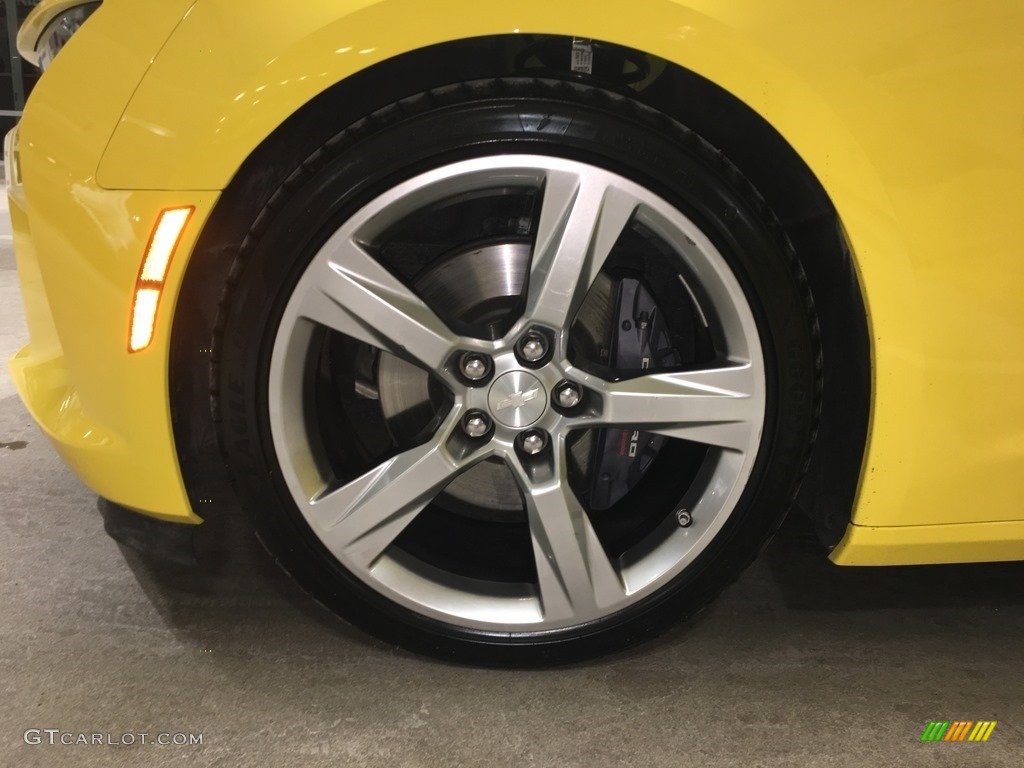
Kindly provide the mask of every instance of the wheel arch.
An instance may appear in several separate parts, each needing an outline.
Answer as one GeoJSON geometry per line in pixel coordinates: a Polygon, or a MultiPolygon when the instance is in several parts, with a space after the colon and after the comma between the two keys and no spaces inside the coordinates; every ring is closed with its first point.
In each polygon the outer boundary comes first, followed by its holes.
{"type": "MultiPolygon", "coordinates": [[[[683,67],[631,49],[609,45],[610,56],[644,56],[664,67],[653,83],[639,90],[626,83],[591,75],[598,85],[624,92],[683,123],[721,150],[756,187],[781,223],[803,263],[818,309],[825,374],[817,443],[796,504],[812,517],[825,544],[834,546],[847,528],[858,489],[868,432],[871,402],[871,349],[868,318],[852,252],[835,209],[820,180],[786,139],[750,106],[714,83],[683,67]]],[[[180,465],[193,509],[199,509],[199,499],[233,499],[221,458],[211,397],[209,355],[224,284],[231,279],[238,248],[286,178],[341,127],[401,98],[453,82],[515,75],[524,37],[517,34],[465,39],[426,47],[377,63],[328,88],[296,110],[249,154],[228,184],[202,232],[185,272],[174,313],[170,352],[169,385],[173,431],[180,465]]],[[[533,40],[571,47],[571,37],[531,36],[533,40]]],[[[544,71],[545,77],[589,78],[567,71],[544,71]]]]}

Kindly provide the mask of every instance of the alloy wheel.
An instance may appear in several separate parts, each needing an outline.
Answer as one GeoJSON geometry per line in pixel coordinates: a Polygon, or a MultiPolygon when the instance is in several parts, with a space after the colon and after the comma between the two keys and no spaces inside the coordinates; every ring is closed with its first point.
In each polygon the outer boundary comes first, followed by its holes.
{"type": "MultiPolygon", "coordinates": [[[[582,162],[549,156],[505,155],[453,163],[417,176],[383,193],[338,227],[313,257],[287,302],[273,344],[267,402],[274,450],[287,489],[313,534],[344,568],[390,601],[447,624],[485,631],[537,632],[581,625],[629,607],[674,579],[699,556],[730,516],[753,470],[765,418],[764,357],[753,312],[727,262],[699,226],[653,192],[614,172],[582,162]],[[518,196],[533,195],[535,213],[519,236],[470,242],[424,274],[403,278],[381,258],[389,236],[411,219],[468,200],[518,196]],[[505,575],[460,567],[451,554],[435,560],[422,547],[403,544],[427,509],[456,500],[470,528],[480,513],[524,522],[533,568],[505,575]],[[351,394],[382,410],[390,449],[340,471],[331,455],[330,414],[317,405],[317,384],[326,336],[342,336],[364,361],[352,363],[351,394]],[[650,308],[629,331],[643,342],[643,324],[684,304],[708,342],[702,360],[684,359],[665,330],[658,355],[618,366],[608,351],[629,319],[610,328],[627,301],[650,308]],[[658,497],[673,500],[624,543],[611,546],[594,522],[601,508],[626,509],[646,504],[643,488],[652,463],[673,461],[669,442],[695,447],[677,485],[658,497]],[[613,255],[629,232],[637,233],[677,282],[668,288],[622,276],[613,255]],[[596,503],[603,456],[633,458],[646,452],[648,462],[606,503],[596,503]],[[487,322],[461,322],[460,308],[476,304],[492,307],[487,322]],[[583,327],[594,303],[605,307],[599,329],[583,327]],[[650,303],[656,293],[682,298],[650,303]],[[487,279],[471,279],[474,268],[487,279]]],[[[356,419],[348,426],[381,431],[356,419]]]]}

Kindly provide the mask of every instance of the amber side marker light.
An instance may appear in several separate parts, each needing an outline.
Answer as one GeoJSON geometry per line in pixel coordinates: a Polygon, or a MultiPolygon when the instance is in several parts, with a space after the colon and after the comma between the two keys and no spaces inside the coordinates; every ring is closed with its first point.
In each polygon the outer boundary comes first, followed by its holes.
{"type": "Polygon", "coordinates": [[[138,352],[147,348],[153,340],[158,306],[171,259],[180,241],[185,228],[194,211],[194,206],[166,209],[161,212],[150,238],[140,270],[134,293],[130,325],[129,352],[138,352]]]}

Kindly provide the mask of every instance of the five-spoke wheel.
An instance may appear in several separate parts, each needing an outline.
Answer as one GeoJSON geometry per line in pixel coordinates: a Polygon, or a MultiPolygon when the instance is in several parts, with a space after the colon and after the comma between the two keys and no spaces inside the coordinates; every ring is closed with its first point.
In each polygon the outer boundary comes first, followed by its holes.
{"type": "Polygon", "coordinates": [[[374,130],[347,128],[281,192],[252,235],[225,305],[218,377],[224,451],[243,501],[254,514],[263,539],[287,568],[335,610],[382,636],[430,653],[488,662],[545,663],[598,653],[644,638],[702,606],[755,555],[791,500],[812,438],[817,370],[809,307],[794,256],[756,194],[722,157],[684,130],[620,96],[539,81],[516,81],[432,94],[379,117],[374,130]]]}

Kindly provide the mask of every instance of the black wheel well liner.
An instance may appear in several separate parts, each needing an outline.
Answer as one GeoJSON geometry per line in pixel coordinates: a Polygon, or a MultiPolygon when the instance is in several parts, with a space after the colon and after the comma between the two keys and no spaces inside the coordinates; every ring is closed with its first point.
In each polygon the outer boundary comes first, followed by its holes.
{"type": "Polygon", "coordinates": [[[174,312],[169,365],[169,388],[172,423],[179,464],[193,510],[214,514],[235,502],[219,448],[212,399],[210,354],[221,298],[239,249],[268,200],[302,162],[340,128],[402,98],[448,84],[479,79],[525,75],[580,80],[626,94],[678,120],[720,150],[756,187],[784,228],[804,267],[817,308],[824,361],[824,377],[817,442],[795,504],[811,517],[823,542],[830,547],[838,543],[849,521],[859,482],[869,422],[871,390],[870,341],[866,312],[851,253],[833,205],[816,177],[786,140],[751,108],[713,83],[677,65],[613,45],[596,43],[594,75],[569,72],[571,37],[504,35],[459,40],[409,52],[371,67],[335,85],[300,108],[259,145],[242,164],[220,198],[202,232],[187,267],[174,312]],[[544,63],[523,71],[526,47],[565,52],[565,71],[544,63]],[[652,64],[646,81],[616,76],[644,57],[652,64]]]}

